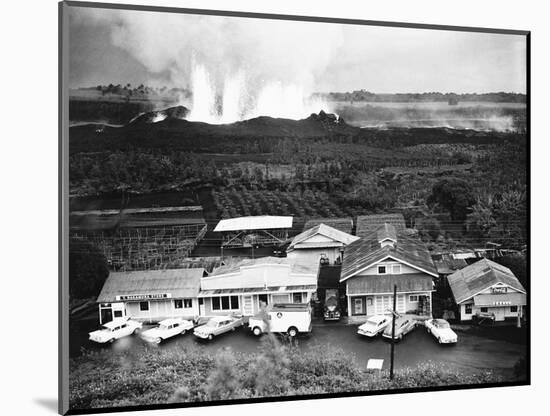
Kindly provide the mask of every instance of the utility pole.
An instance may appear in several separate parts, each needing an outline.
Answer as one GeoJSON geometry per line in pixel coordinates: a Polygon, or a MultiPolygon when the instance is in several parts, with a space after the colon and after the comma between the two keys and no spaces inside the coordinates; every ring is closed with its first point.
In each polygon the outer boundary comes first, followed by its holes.
{"type": "Polygon", "coordinates": [[[396,294],[397,286],[395,283],[394,287],[393,296],[392,322],[392,328],[391,347],[390,370],[390,380],[393,380],[394,372],[394,360],[395,338],[395,327],[396,305],[396,294]]]}

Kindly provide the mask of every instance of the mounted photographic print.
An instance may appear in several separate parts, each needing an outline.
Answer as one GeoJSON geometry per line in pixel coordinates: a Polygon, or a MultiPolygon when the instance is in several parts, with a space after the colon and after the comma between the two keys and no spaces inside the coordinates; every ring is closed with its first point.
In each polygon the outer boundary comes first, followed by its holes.
{"type": "Polygon", "coordinates": [[[310,17],[72,2],[60,2],[60,413],[69,414],[399,393],[433,390],[523,385],[530,383],[529,168],[529,32],[310,17]]]}

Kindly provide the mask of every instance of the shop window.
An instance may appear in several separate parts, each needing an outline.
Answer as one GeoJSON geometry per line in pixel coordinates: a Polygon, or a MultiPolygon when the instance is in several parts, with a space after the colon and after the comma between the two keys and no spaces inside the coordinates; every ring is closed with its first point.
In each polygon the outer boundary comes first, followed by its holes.
{"type": "Polygon", "coordinates": [[[293,293],[292,297],[293,301],[293,303],[301,303],[303,302],[302,293],[293,293]]]}
{"type": "Polygon", "coordinates": [[[177,300],[174,300],[174,308],[177,309],[182,309],[183,307],[183,300],[179,299],[175,299],[177,300]]]}
{"type": "Polygon", "coordinates": [[[140,307],[140,311],[148,311],[149,309],[149,303],[148,301],[144,301],[139,303],[140,307]]]}
{"type": "Polygon", "coordinates": [[[378,274],[386,274],[386,266],[378,266],[378,274]]]}
{"type": "Polygon", "coordinates": [[[183,299],[183,304],[184,308],[192,308],[192,299],[183,299]]]}
{"type": "Polygon", "coordinates": [[[485,313],[489,312],[488,311],[488,308],[486,307],[481,307],[480,310],[480,312],[485,313]]]}
{"type": "Polygon", "coordinates": [[[472,314],[472,304],[466,304],[465,307],[465,314],[472,314]]]}
{"type": "Polygon", "coordinates": [[[514,313],[518,312],[518,306],[511,306],[510,308],[510,312],[514,313]]]}
{"type": "Polygon", "coordinates": [[[414,302],[418,302],[419,300],[419,299],[418,295],[409,295],[409,302],[413,303],[414,302]]]}
{"type": "Polygon", "coordinates": [[[212,310],[235,310],[239,308],[238,296],[223,296],[219,297],[212,297],[212,310]]]}
{"type": "Polygon", "coordinates": [[[116,310],[118,311],[114,311],[113,314],[114,318],[121,318],[123,315],[121,310],[116,310]]]}

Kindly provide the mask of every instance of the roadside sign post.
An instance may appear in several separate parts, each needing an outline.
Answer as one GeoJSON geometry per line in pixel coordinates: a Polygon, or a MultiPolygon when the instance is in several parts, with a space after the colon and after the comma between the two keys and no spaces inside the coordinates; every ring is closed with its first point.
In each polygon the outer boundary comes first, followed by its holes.
{"type": "Polygon", "coordinates": [[[390,371],[390,380],[393,380],[394,372],[394,360],[395,338],[395,327],[396,305],[396,295],[397,285],[394,285],[393,301],[392,318],[392,327],[391,348],[390,371]]]}

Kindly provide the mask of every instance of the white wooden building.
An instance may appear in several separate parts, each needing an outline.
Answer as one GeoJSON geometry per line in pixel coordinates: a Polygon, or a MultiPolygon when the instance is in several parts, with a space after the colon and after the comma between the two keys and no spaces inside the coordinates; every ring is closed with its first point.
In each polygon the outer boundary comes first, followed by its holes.
{"type": "Polygon", "coordinates": [[[287,249],[287,257],[292,261],[302,263],[319,263],[322,256],[328,258],[330,264],[342,263],[343,258],[344,248],[360,238],[324,224],[319,224],[295,236],[287,249]]]}
{"type": "Polygon", "coordinates": [[[437,272],[427,249],[421,241],[402,232],[398,232],[393,225],[384,222],[382,226],[346,247],[340,280],[346,284],[346,292],[350,321],[364,321],[366,317],[377,314],[387,314],[392,307],[394,285],[397,286],[396,308],[399,313],[417,315],[421,317],[431,317],[432,293],[434,289],[433,279],[438,277],[437,272]]]}
{"type": "Polygon", "coordinates": [[[476,316],[492,316],[495,321],[502,321],[508,318],[515,318],[523,316],[523,308],[527,302],[525,289],[510,269],[488,259],[482,259],[448,276],[448,282],[459,309],[461,320],[470,320],[476,316]]]}
{"type": "Polygon", "coordinates": [[[200,280],[204,273],[204,268],[194,268],[190,269],[148,270],[143,271],[111,272],[105,282],[98,298],[100,324],[116,318],[128,317],[134,319],[147,322],[157,322],[167,318],[181,317],[191,319],[199,315],[198,295],[200,287],[200,280]]]}
{"type": "Polygon", "coordinates": [[[233,313],[251,317],[260,311],[261,302],[266,304],[289,303],[308,303],[317,288],[317,280],[319,264],[298,264],[286,258],[274,257],[265,257],[256,259],[246,259],[217,268],[208,276],[201,278],[201,289],[199,295],[201,316],[213,316],[222,314],[233,313]]]}

